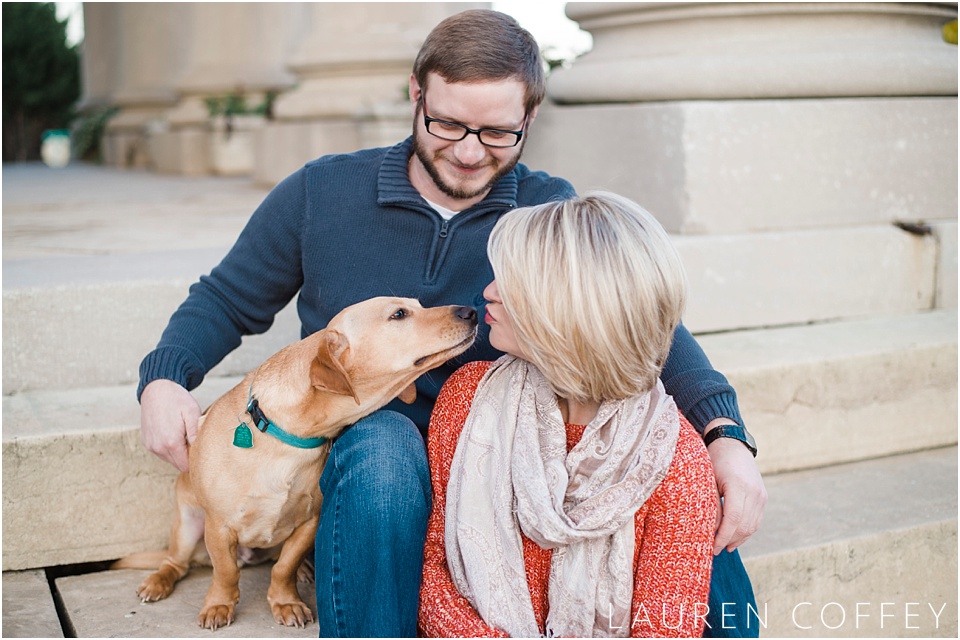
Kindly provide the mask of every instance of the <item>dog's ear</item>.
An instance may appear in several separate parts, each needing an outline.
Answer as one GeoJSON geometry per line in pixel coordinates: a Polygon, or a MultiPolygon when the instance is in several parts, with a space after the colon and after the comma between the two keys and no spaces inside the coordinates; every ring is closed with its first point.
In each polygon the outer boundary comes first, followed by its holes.
{"type": "Polygon", "coordinates": [[[416,388],[415,383],[412,383],[404,389],[399,393],[397,397],[402,401],[407,404],[411,404],[415,401],[416,397],[416,388]]]}
{"type": "Polygon", "coordinates": [[[342,363],[343,355],[349,347],[349,342],[345,336],[333,329],[328,329],[324,334],[316,355],[311,364],[310,375],[311,384],[316,388],[340,395],[352,396],[355,401],[359,406],[360,402],[342,363]]]}

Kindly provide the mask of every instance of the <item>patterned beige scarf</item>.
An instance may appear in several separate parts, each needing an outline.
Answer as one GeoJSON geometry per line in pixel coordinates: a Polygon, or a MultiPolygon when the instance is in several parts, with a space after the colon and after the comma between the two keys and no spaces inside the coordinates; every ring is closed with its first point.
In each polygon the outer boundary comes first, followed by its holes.
{"type": "Polygon", "coordinates": [[[604,402],[578,444],[567,454],[565,428],[556,396],[534,364],[506,355],[492,365],[479,384],[453,459],[447,493],[445,540],[448,562],[455,585],[487,623],[514,636],[535,637],[540,635],[533,612],[523,560],[521,531],[543,548],[553,549],[548,590],[549,606],[545,635],[575,637],[629,635],[633,586],[633,564],[635,541],[635,514],[665,476],[673,458],[679,431],[678,408],[659,382],[650,393],[625,400],[604,402]]]}

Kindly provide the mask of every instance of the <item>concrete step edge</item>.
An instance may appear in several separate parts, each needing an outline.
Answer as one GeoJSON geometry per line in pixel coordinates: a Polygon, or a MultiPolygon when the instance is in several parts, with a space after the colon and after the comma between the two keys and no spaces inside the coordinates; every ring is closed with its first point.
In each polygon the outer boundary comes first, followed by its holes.
{"type": "Polygon", "coordinates": [[[766,476],[764,480],[769,498],[760,530],[744,544],[744,556],[760,556],[781,551],[816,547],[839,540],[884,533],[946,519],[957,519],[957,479],[958,469],[957,446],[932,449],[766,476]]]}
{"type": "Polygon", "coordinates": [[[957,310],[944,310],[917,314],[889,316],[701,336],[699,342],[717,369],[725,373],[738,393],[741,415],[759,443],[758,465],[764,473],[782,472],[957,443],[957,310]]]}

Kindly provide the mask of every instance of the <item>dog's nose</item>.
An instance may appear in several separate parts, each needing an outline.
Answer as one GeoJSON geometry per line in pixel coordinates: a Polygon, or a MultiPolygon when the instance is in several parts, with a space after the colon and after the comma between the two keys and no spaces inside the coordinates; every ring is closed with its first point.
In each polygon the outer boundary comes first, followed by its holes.
{"type": "Polygon", "coordinates": [[[478,322],[477,312],[474,307],[466,306],[461,306],[454,310],[454,315],[458,318],[468,321],[474,325],[478,322]]]}

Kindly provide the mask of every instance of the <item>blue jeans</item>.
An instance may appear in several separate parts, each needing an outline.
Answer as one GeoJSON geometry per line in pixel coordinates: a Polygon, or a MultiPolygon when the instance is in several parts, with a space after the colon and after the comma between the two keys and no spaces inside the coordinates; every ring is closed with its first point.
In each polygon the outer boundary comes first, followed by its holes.
{"type": "Polygon", "coordinates": [[[738,551],[729,552],[725,550],[714,557],[708,606],[709,610],[706,621],[703,637],[720,638],[759,637],[759,623],[755,598],[752,585],[740,558],[738,551]]]}
{"type": "Polygon", "coordinates": [[[432,500],[429,471],[423,438],[413,422],[399,413],[381,410],[359,421],[341,434],[335,442],[320,480],[320,488],[324,496],[315,547],[316,590],[320,637],[415,637],[416,630],[426,528],[432,500]]]}

